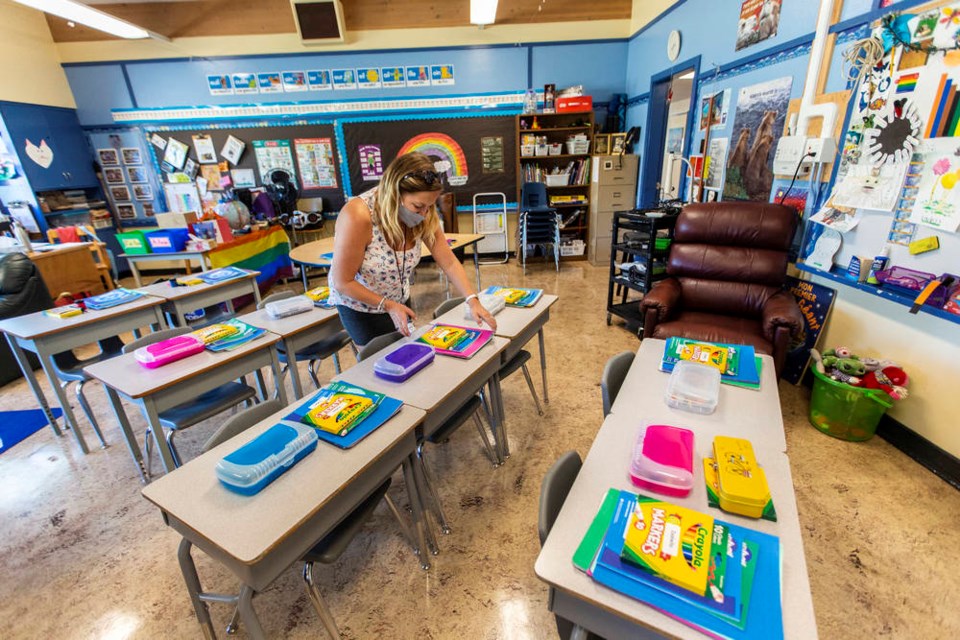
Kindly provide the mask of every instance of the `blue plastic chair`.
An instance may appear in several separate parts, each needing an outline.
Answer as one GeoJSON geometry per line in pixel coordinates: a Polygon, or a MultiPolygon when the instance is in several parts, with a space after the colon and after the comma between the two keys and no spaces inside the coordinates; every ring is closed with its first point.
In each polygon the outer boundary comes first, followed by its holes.
{"type": "Polygon", "coordinates": [[[546,256],[546,246],[552,246],[556,268],[559,272],[560,218],[555,208],[549,206],[546,187],[545,183],[535,182],[526,182],[521,189],[521,197],[518,226],[519,243],[518,250],[520,254],[522,267],[525,271],[528,248],[535,245],[542,245],[546,256]]]}

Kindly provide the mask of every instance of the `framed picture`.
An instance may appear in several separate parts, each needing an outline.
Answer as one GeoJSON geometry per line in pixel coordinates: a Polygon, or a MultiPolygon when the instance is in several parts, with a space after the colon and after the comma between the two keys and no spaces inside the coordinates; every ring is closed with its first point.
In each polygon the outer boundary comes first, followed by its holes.
{"type": "Polygon", "coordinates": [[[145,217],[153,217],[155,213],[154,208],[154,204],[151,202],[142,202],[141,206],[145,217]]]}
{"type": "Polygon", "coordinates": [[[610,138],[608,134],[598,134],[594,136],[594,155],[608,155],[609,153],[610,138]]]}
{"type": "Polygon", "coordinates": [[[125,182],[123,170],[118,167],[106,167],[103,172],[105,182],[109,184],[122,184],[125,182]]]}
{"type": "Polygon", "coordinates": [[[109,187],[110,194],[115,203],[124,202],[129,202],[131,199],[129,188],[124,185],[120,186],[113,186],[109,187]]]}
{"type": "Polygon", "coordinates": [[[99,161],[102,166],[119,166],[119,158],[116,150],[111,148],[112,149],[98,149],[97,153],[99,161]]]}
{"type": "Polygon", "coordinates": [[[149,201],[153,200],[153,193],[152,186],[148,184],[137,184],[133,186],[133,190],[134,198],[139,201],[149,201]]]}
{"type": "Polygon", "coordinates": [[[144,167],[138,167],[134,166],[132,167],[126,167],[127,175],[130,183],[147,183],[148,181],[146,170],[144,167]]]}
{"type": "Polygon", "coordinates": [[[136,207],[132,204],[126,203],[116,205],[117,214],[120,219],[136,219],[136,207]]]}
{"type": "Polygon", "coordinates": [[[615,133],[610,135],[610,154],[617,155],[625,152],[625,147],[626,133],[615,133]]]}
{"type": "Polygon", "coordinates": [[[142,158],[140,148],[121,148],[121,156],[125,165],[142,165],[142,158]]]}

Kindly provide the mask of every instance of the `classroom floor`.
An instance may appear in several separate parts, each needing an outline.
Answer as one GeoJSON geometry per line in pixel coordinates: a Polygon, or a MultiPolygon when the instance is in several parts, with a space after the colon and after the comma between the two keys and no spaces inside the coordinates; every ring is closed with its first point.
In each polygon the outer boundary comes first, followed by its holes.
{"type": "MultiPolygon", "coordinates": [[[[639,345],[635,336],[616,323],[605,326],[606,270],[584,262],[564,263],[559,274],[549,265],[534,263],[525,276],[513,260],[507,265],[483,266],[483,283],[541,287],[560,296],[546,328],[550,401],[543,419],[537,416],[522,376],[515,375],[503,383],[513,457],[496,470],[484,458],[475,430],[468,427],[428,453],[439,479],[439,491],[453,529],[428,572],[421,571],[384,506],[337,564],[319,569],[319,584],[345,638],[556,639],[556,627],[546,607],[547,587],[536,578],[538,494],[543,473],[560,454],[573,448],[585,456],[602,419],[599,380],[607,357],[639,345]]],[[[88,392],[111,446],[82,456],[70,434],[57,439],[47,427],[0,456],[0,521],[4,522],[0,551],[0,610],[4,638],[201,638],[175,558],[179,537],[162,523],[159,512],[141,497],[135,470],[101,389],[91,384],[88,392]]],[[[878,438],[864,443],[847,443],[818,433],[806,420],[809,390],[781,383],[780,395],[820,638],[960,638],[958,523],[960,519],[960,493],[878,438]]],[[[270,638],[327,637],[304,592],[298,568],[293,568],[253,601],[270,638]]],[[[421,324],[443,297],[433,265],[421,266],[413,293],[421,324]]],[[[197,551],[199,575],[207,587],[229,593],[237,581],[197,551]]],[[[31,408],[37,405],[22,379],[0,389],[0,410],[31,408]]],[[[192,428],[178,438],[180,452],[189,459],[216,425],[216,419],[192,428]]],[[[233,611],[226,605],[210,605],[219,631],[233,611]]],[[[142,433],[145,422],[136,410],[130,412],[135,432],[142,433]]],[[[404,495],[399,476],[390,491],[401,501],[404,495]]],[[[96,441],[89,424],[80,418],[89,444],[96,441]]],[[[325,362],[321,372],[331,377],[333,366],[325,362]]]]}

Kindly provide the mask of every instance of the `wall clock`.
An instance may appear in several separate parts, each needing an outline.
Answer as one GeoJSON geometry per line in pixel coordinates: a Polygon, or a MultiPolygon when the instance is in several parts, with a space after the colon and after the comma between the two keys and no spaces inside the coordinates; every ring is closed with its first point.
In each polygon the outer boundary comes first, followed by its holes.
{"type": "Polygon", "coordinates": [[[667,56],[670,61],[674,61],[679,57],[681,46],[681,35],[679,30],[672,30],[668,36],[667,43],[667,56]]]}

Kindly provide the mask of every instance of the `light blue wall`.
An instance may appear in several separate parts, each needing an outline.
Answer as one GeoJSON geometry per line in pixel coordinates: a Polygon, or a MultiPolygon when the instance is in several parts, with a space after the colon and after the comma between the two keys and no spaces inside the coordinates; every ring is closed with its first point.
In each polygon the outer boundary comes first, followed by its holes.
{"type": "Polygon", "coordinates": [[[109,110],[115,108],[125,109],[134,107],[123,74],[123,70],[121,64],[106,64],[104,65],[74,66],[65,68],[67,78],[77,106],[78,119],[83,126],[107,125],[113,122],[109,110]]]}

